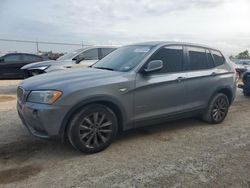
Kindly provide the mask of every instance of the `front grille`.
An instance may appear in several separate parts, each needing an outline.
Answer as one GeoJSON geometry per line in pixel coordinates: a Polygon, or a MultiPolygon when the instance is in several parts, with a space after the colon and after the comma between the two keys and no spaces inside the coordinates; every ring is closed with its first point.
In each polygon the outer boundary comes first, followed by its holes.
{"type": "Polygon", "coordinates": [[[24,89],[20,87],[18,87],[17,92],[17,97],[18,101],[22,102],[24,97],[24,89]]]}

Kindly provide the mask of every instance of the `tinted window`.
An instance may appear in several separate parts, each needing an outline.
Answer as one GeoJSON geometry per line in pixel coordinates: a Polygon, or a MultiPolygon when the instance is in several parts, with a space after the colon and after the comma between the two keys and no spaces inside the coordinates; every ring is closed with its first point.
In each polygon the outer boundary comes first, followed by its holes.
{"type": "Polygon", "coordinates": [[[163,62],[163,69],[158,71],[158,73],[163,73],[178,72],[183,71],[183,67],[184,63],[183,58],[183,50],[182,46],[169,46],[161,49],[153,55],[150,59],[150,61],[155,60],[162,60],[163,62]]]}
{"type": "Polygon", "coordinates": [[[33,62],[41,61],[42,60],[39,56],[31,55],[24,54],[23,57],[23,59],[24,61],[33,62]]]}
{"type": "Polygon", "coordinates": [[[188,47],[189,58],[190,70],[199,70],[206,69],[208,68],[207,61],[207,56],[205,52],[205,49],[201,48],[193,47],[188,47]]]}
{"type": "Polygon", "coordinates": [[[208,50],[206,50],[207,56],[208,69],[209,68],[213,68],[214,67],[214,63],[213,58],[211,54],[208,50]]]}
{"type": "Polygon", "coordinates": [[[22,61],[21,57],[22,56],[18,54],[14,54],[12,55],[8,55],[4,57],[4,61],[7,62],[11,62],[22,61]]]}
{"type": "Polygon", "coordinates": [[[213,56],[214,58],[215,64],[216,66],[220,66],[220,65],[224,64],[225,60],[221,53],[217,51],[212,51],[213,56]]]}
{"type": "Polygon", "coordinates": [[[96,48],[97,49],[93,49],[87,50],[84,52],[80,54],[78,58],[81,60],[83,59],[86,60],[98,60],[98,49],[96,48]]]}
{"type": "Polygon", "coordinates": [[[105,57],[99,61],[95,64],[94,64],[93,68],[97,68],[108,69],[116,71],[126,72],[129,71],[138,65],[145,56],[149,53],[152,48],[152,46],[130,45],[132,46],[126,46],[119,48],[113,52],[109,55],[105,57]]]}
{"type": "Polygon", "coordinates": [[[101,48],[102,59],[104,57],[115,50],[114,48],[101,48]]]}

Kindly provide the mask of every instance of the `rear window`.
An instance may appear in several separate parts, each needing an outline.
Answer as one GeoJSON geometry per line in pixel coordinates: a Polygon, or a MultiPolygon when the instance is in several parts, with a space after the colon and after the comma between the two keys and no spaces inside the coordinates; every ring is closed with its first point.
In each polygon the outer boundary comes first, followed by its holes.
{"type": "Polygon", "coordinates": [[[224,64],[225,60],[225,59],[221,53],[217,51],[212,50],[213,58],[214,56],[215,66],[219,66],[224,64]]]}
{"type": "Polygon", "coordinates": [[[33,62],[41,61],[43,59],[41,57],[33,55],[24,54],[23,57],[23,59],[24,61],[33,62]]]}
{"type": "Polygon", "coordinates": [[[189,58],[190,70],[198,70],[207,69],[208,67],[207,57],[206,50],[203,48],[192,47],[188,47],[189,58]]]}
{"type": "Polygon", "coordinates": [[[213,68],[214,67],[214,63],[212,55],[209,50],[206,50],[207,58],[208,69],[209,68],[213,68]]]}

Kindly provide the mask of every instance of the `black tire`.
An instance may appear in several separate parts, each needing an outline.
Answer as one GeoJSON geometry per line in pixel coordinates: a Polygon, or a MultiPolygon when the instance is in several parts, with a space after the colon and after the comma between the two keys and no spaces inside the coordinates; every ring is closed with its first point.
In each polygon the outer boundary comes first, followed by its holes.
{"type": "Polygon", "coordinates": [[[206,111],[203,116],[203,120],[208,123],[213,124],[218,124],[222,122],[223,122],[227,115],[229,108],[229,102],[228,98],[225,94],[221,93],[217,94],[216,94],[210,102],[208,107],[206,111]]]}
{"type": "Polygon", "coordinates": [[[68,128],[67,132],[68,138],[73,147],[82,152],[87,153],[96,153],[101,151],[105,149],[112,143],[116,136],[118,131],[118,123],[117,118],[115,114],[111,109],[106,106],[99,104],[92,104],[87,106],[86,106],[73,116],[68,128]]]}

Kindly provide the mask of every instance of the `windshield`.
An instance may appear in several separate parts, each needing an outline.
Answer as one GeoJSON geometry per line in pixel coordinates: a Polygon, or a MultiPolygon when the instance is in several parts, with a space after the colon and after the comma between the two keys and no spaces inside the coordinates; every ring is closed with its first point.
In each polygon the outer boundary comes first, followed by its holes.
{"type": "Polygon", "coordinates": [[[62,56],[57,59],[57,60],[61,61],[59,60],[72,60],[76,55],[82,51],[82,49],[78,49],[80,50],[76,50],[72,52],[68,53],[66,53],[66,54],[62,56]]]}
{"type": "Polygon", "coordinates": [[[152,46],[146,46],[134,45],[132,46],[127,46],[119,48],[92,66],[93,68],[97,68],[110,70],[126,72],[129,71],[138,65],[140,62],[150,50],[151,50],[152,46]]]}

